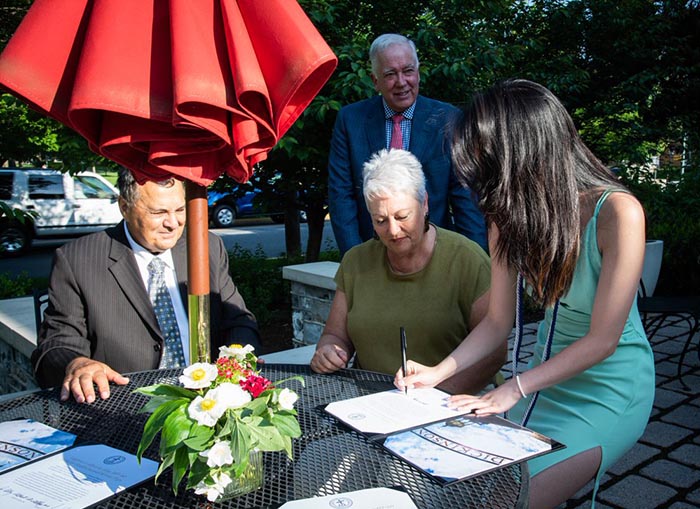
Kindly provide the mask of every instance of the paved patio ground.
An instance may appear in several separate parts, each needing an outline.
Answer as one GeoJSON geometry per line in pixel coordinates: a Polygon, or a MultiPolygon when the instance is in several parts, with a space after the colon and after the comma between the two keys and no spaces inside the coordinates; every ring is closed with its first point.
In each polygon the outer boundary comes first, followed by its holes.
{"type": "MultiPolygon", "coordinates": [[[[596,501],[596,509],[645,509],[649,508],[700,509],[700,353],[698,345],[700,338],[697,333],[693,339],[691,348],[685,358],[682,378],[688,388],[683,386],[676,376],[678,362],[687,334],[687,326],[670,319],[651,340],[656,360],[656,395],[651,417],[644,434],[635,446],[603,476],[596,501]]],[[[559,509],[589,508],[592,487],[590,483],[559,509]]],[[[535,325],[527,325],[519,370],[524,369],[530,356],[535,337],[535,325]]],[[[510,372],[509,364],[503,368],[508,377],[510,372]]]]}

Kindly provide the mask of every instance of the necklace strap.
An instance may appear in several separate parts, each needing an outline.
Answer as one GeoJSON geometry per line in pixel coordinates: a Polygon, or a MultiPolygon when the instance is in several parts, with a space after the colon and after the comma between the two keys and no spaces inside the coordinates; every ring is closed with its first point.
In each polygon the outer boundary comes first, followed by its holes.
{"type": "MultiPolygon", "coordinates": [[[[523,276],[519,273],[517,278],[516,293],[516,326],[512,359],[512,376],[518,383],[518,387],[521,387],[518,378],[518,365],[520,358],[520,352],[522,343],[524,322],[523,311],[524,289],[525,285],[523,276]]],[[[543,363],[547,361],[551,354],[551,349],[555,327],[559,304],[559,299],[554,303],[552,318],[549,326],[542,359],[543,363]]],[[[521,421],[521,426],[526,426],[539,395],[539,390],[532,394],[531,398],[521,421]]]]}

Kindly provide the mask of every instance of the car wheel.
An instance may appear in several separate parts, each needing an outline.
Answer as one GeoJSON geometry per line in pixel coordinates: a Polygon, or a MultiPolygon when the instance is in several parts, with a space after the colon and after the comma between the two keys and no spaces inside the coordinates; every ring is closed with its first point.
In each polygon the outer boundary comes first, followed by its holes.
{"type": "Polygon", "coordinates": [[[26,228],[19,224],[12,223],[0,226],[0,256],[9,257],[19,256],[25,253],[29,248],[31,244],[31,236],[26,228]]]}
{"type": "Polygon", "coordinates": [[[213,219],[214,225],[219,228],[227,228],[233,226],[236,218],[236,212],[233,206],[227,203],[223,203],[216,206],[214,210],[213,219]]]}

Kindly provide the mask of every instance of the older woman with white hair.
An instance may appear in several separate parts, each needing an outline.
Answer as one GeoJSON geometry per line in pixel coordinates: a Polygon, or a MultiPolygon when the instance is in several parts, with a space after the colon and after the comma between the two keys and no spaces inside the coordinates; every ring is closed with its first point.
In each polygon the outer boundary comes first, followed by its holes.
{"type": "MultiPolygon", "coordinates": [[[[483,317],[488,304],[490,277],[490,259],[478,244],[457,233],[440,228],[429,222],[428,197],[421,163],[411,153],[403,150],[381,150],[364,165],[363,194],[372,219],[375,237],[353,248],[345,254],[335,278],[337,289],[325,327],[311,362],[312,370],[322,373],[330,373],[346,367],[354,354],[354,367],[393,374],[401,363],[399,336],[401,326],[405,329],[410,357],[430,365],[439,361],[454,350],[483,317]]],[[[476,393],[489,383],[506,359],[506,340],[504,336],[502,347],[471,369],[443,382],[440,387],[446,391],[476,393]]]]}

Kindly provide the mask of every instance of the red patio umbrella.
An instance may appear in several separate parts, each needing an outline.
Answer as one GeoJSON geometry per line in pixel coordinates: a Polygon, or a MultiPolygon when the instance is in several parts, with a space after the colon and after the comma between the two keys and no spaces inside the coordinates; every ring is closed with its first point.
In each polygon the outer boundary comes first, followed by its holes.
{"type": "MultiPolygon", "coordinates": [[[[174,175],[188,182],[188,227],[189,295],[209,296],[206,187],[224,172],[243,183],[251,176],[254,164],[260,161],[301,114],[336,68],[336,57],[295,0],[36,0],[0,57],[0,85],[36,109],[70,127],[85,137],[94,151],[131,169],[139,182],[174,175]]],[[[201,303],[205,310],[190,297],[190,328],[195,334],[207,317],[192,318],[208,309],[208,301],[201,303]]]]}

